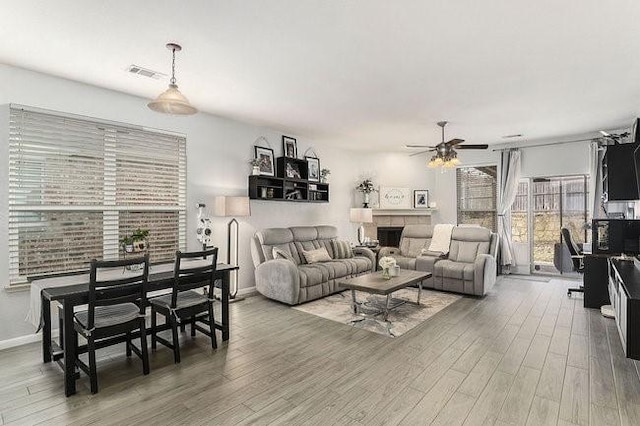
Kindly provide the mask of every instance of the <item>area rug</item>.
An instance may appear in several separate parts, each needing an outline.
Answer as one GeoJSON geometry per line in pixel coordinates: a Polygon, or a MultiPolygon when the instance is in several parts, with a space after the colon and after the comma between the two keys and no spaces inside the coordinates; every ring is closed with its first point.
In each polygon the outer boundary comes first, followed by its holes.
{"type": "Polygon", "coordinates": [[[376,306],[381,306],[386,298],[382,296],[373,295],[362,292],[356,292],[356,297],[359,302],[364,302],[361,313],[353,314],[351,302],[351,291],[345,291],[317,300],[293,307],[295,309],[324,318],[391,337],[397,337],[410,330],[461,298],[463,296],[430,290],[422,290],[420,306],[415,304],[418,288],[407,288],[393,292],[393,298],[407,300],[411,303],[406,303],[392,310],[389,315],[388,321],[383,321],[382,314],[374,315],[377,310],[376,306]]]}

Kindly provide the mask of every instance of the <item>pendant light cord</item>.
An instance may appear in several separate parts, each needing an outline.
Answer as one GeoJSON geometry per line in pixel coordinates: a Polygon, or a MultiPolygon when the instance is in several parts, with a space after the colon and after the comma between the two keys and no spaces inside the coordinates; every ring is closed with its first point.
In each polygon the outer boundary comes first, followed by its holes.
{"type": "Polygon", "coordinates": [[[172,76],[170,82],[173,85],[175,85],[176,81],[175,76],[175,51],[176,51],[175,47],[173,48],[172,49],[172,76]]]}

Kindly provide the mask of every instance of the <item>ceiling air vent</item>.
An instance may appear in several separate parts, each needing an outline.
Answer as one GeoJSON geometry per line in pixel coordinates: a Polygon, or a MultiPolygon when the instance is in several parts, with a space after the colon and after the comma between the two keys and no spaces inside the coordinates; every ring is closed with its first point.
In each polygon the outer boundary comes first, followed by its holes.
{"type": "Polygon", "coordinates": [[[159,79],[162,77],[166,77],[166,74],[148,69],[140,66],[134,65],[130,65],[127,69],[129,73],[137,74],[146,77],[150,78],[159,79]]]}

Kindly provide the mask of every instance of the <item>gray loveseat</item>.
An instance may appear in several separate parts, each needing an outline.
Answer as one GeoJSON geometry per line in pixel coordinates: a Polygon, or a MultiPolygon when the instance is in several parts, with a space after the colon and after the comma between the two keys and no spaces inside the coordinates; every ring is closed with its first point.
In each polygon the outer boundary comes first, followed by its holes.
{"type": "Polygon", "coordinates": [[[255,269],[256,290],[268,298],[293,305],[320,298],[339,291],[336,281],[341,278],[355,276],[370,272],[375,269],[375,255],[371,250],[364,248],[354,248],[354,257],[345,259],[335,259],[331,240],[337,239],[337,229],[332,226],[304,226],[306,227],[269,228],[256,233],[251,242],[251,251],[255,269]],[[307,264],[302,253],[303,250],[311,250],[325,247],[332,259],[331,261],[307,264]],[[293,261],[273,257],[274,246],[291,255],[293,261]]]}
{"type": "Polygon", "coordinates": [[[423,283],[424,287],[467,294],[482,296],[488,292],[495,284],[496,276],[497,234],[493,233],[488,229],[480,227],[457,226],[453,228],[448,257],[434,253],[422,254],[422,250],[429,247],[433,232],[432,227],[428,225],[406,225],[402,234],[399,248],[381,248],[379,256],[393,256],[401,268],[424,271],[433,273],[433,277],[423,283]]]}

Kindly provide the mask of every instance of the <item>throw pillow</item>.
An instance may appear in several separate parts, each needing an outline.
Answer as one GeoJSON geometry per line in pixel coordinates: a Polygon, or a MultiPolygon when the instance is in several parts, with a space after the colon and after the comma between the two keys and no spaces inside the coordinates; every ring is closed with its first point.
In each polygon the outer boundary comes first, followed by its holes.
{"type": "Polygon", "coordinates": [[[294,263],[295,263],[294,259],[291,254],[277,247],[273,247],[272,250],[272,255],[274,259],[283,259],[288,260],[294,263]]]}
{"type": "Polygon", "coordinates": [[[334,255],[334,259],[344,259],[353,258],[353,253],[350,242],[345,241],[335,240],[331,240],[331,243],[334,255]]]}
{"type": "Polygon", "coordinates": [[[327,251],[326,248],[323,247],[318,249],[307,251],[303,251],[303,255],[308,264],[316,263],[321,262],[330,261],[332,260],[327,251]]]}

